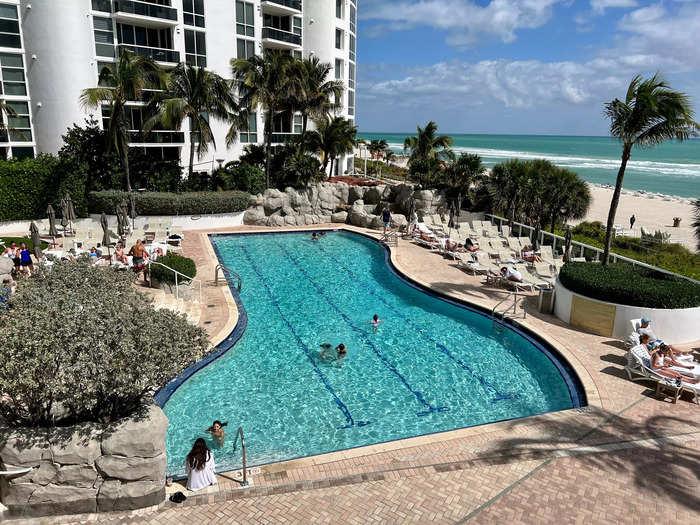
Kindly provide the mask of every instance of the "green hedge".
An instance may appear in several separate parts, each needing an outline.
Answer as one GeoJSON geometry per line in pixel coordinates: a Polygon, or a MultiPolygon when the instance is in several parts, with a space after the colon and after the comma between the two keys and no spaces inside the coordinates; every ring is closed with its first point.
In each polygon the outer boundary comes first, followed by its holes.
{"type": "MultiPolygon", "coordinates": [[[[25,243],[28,249],[31,251],[35,248],[32,241],[30,237],[0,237],[0,243],[3,244],[6,248],[9,247],[12,242],[15,242],[18,247],[21,246],[21,243],[25,243]]],[[[43,241],[41,243],[41,250],[48,248],[48,243],[43,241]]],[[[5,248],[0,248],[0,254],[4,249],[5,248]]]]}
{"type": "Polygon", "coordinates": [[[571,291],[597,300],[633,306],[666,309],[699,307],[700,303],[700,286],[684,279],[671,276],[648,269],[634,266],[624,263],[617,263],[606,266],[595,263],[572,263],[565,264],[559,275],[560,282],[571,291]]]}
{"type": "Polygon", "coordinates": [[[47,155],[41,155],[36,159],[12,160],[0,160],[0,221],[35,219],[46,217],[46,210],[48,205],[53,199],[58,188],[53,177],[58,167],[58,160],[54,157],[47,155]]]}
{"type": "MultiPolygon", "coordinates": [[[[169,267],[191,278],[195,277],[197,272],[195,262],[191,259],[177,254],[171,253],[157,259],[157,262],[169,267]]],[[[150,265],[151,276],[163,283],[175,284],[175,275],[172,271],[157,264],[150,265]]],[[[182,282],[181,276],[178,276],[178,282],[182,282]]]]}
{"type": "MultiPolygon", "coordinates": [[[[246,193],[235,191],[229,192],[204,192],[184,193],[134,192],[137,214],[146,216],[159,215],[192,215],[239,212],[246,210],[249,206],[250,195],[246,193]]],[[[103,212],[110,214],[114,214],[117,207],[123,200],[128,200],[128,192],[109,190],[89,193],[89,205],[90,213],[99,214],[103,212]]]]}

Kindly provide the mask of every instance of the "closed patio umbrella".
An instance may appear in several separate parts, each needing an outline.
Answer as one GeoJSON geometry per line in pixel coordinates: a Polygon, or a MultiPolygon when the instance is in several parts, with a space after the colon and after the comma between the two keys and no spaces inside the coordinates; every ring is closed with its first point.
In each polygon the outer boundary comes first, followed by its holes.
{"type": "Polygon", "coordinates": [[[69,223],[68,220],[67,202],[65,198],[64,198],[60,200],[61,215],[61,219],[60,223],[63,228],[65,235],[65,231],[69,223]]]}
{"type": "Polygon", "coordinates": [[[117,232],[120,237],[125,237],[128,232],[128,223],[129,222],[125,223],[123,210],[123,206],[120,204],[117,208],[116,212],[117,222],[117,232]]]}
{"type": "Polygon", "coordinates": [[[35,256],[39,261],[43,256],[41,249],[41,241],[38,228],[34,222],[32,221],[29,229],[32,242],[34,246],[34,252],[35,256]]]}
{"type": "Polygon", "coordinates": [[[569,262],[570,258],[570,254],[572,238],[571,227],[567,226],[565,237],[564,251],[563,258],[564,262],[569,262]]]}
{"type": "Polygon", "coordinates": [[[69,232],[72,232],[72,222],[76,220],[76,217],[74,209],[72,200],[69,194],[66,194],[66,197],[61,201],[62,209],[62,220],[61,222],[64,227],[68,226],[69,232]]]}
{"type": "Polygon", "coordinates": [[[135,219],[137,216],[135,197],[133,193],[129,193],[129,216],[132,220],[132,230],[135,229],[135,219]]]}
{"type": "Polygon", "coordinates": [[[109,230],[107,217],[105,213],[103,212],[100,219],[101,224],[103,231],[103,235],[101,243],[102,247],[107,247],[108,251],[108,257],[111,259],[110,247],[112,232],[109,230]]]}
{"type": "Polygon", "coordinates": [[[452,201],[449,208],[449,213],[448,228],[451,229],[455,227],[454,223],[455,209],[454,201],[452,201]]]}
{"type": "Polygon", "coordinates": [[[55,244],[55,239],[58,235],[56,225],[56,221],[55,212],[50,203],[47,209],[47,213],[49,221],[49,234],[53,239],[55,244]]]}
{"type": "Polygon", "coordinates": [[[539,248],[539,239],[541,231],[541,227],[539,221],[538,221],[533,232],[531,239],[532,247],[533,251],[538,250],[539,248]]]}

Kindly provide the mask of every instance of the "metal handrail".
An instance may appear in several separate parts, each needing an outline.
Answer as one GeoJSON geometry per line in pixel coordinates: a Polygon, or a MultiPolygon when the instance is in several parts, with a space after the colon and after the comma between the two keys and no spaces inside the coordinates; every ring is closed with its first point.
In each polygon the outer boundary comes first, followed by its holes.
{"type": "Polygon", "coordinates": [[[241,439],[242,453],[242,467],[243,477],[242,486],[248,486],[247,478],[246,457],[246,451],[245,440],[242,427],[239,426],[233,443],[233,452],[235,453],[239,435],[241,439]]]}
{"type": "Polygon", "coordinates": [[[148,260],[146,264],[149,266],[149,273],[150,271],[150,266],[154,264],[159,265],[173,272],[175,276],[176,298],[179,299],[179,289],[178,276],[183,277],[191,282],[197,282],[199,285],[199,302],[203,303],[202,281],[186,275],[162,263],[155,261],[148,260]]]}
{"type": "MultiPolygon", "coordinates": [[[[672,276],[681,278],[700,285],[700,281],[691,278],[680,274],[676,273],[633,259],[611,252],[609,256],[612,262],[622,261],[627,262],[635,266],[639,266],[672,276]]],[[[600,260],[600,256],[604,253],[604,250],[578,241],[572,240],[571,245],[573,246],[580,247],[580,252],[582,257],[585,250],[593,251],[596,255],[596,261],[600,260]]],[[[543,244],[544,237],[551,237],[553,240],[552,249],[555,250],[557,245],[557,241],[561,241],[562,247],[565,241],[564,237],[542,230],[540,232],[540,244],[543,244]]],[[[509,223],[509,220],[499,216],[491,214],[483,214],[494,224],[497,220],[500,228],[505,223],[509,223]]],[[[532,235],[535,227],[517,222],[513,222],[513,227],[517,226],[520,234],[524,228],[532,235]]],[[[510,234],[516,229],[512,228],[510,234]]]]}
{"type": "MultiPolygon", "coordinates": [[[[496,315],[500,314],[502,319],[504,319],[506,314],[509,310],[513,309],[513,315],[517,315],[517,304],[519,300],[517,291],[509,292],[508,296],[503,299],[496,304],[492,309],[491,316],[493,320],[497,319],[496,315]],[[512,306],[509,306],[502,311],[498,311],[497,308],[503,303],[509,300],[513,296],[513,302],[512,306]]],[[[526,318],[526,312],[523,308],[523,317],[526,318]]],[[[524,296],[520,297],[521,300],[524,296]]]]}
{"type": "Polygon", "coordinates": [[[242,277],[237,273],[225,266],[226,265],[218,264],[215,269],[215,285],[218,285],[218,280],[219,270],[232,276],[237,279],[237,290],[240,292],[242,288],[242,277]]]}

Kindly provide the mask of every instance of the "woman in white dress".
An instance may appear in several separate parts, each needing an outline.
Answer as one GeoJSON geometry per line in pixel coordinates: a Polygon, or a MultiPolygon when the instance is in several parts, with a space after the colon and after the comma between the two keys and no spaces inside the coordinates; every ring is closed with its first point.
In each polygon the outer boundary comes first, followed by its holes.
{"type": "Polygon", "coordinates": [[[212,453],[208,448],[204,439],[198,438],[195,442],[192,449],[186,458],[187,490],[196,491],[206,487],[217,483],[215,472],[215,461],[212,453]]]}

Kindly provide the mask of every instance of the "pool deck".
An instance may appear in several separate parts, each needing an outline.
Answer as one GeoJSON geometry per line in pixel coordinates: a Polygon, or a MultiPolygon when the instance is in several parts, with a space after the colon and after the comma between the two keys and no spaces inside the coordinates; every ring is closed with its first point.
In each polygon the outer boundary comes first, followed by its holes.
{"type": "MultiPolygon", "coordinates": [[[[651,382],[629,382],[624,370],[626,350],[620,341],[585,333],[537,311],[535,293],[525,300],[526,318],[516,321],[549,341],[576,370],[588,396],[588,407],[401,440],[263,466],[250,472],[248,488],[240,488],[240,471],[220,474],[218,485],[193,494],[176,482],[167,492],[183,491],[189,498],[179,506],[166,501],[162,506],[137,511],[75,517],[75,522],[96,521],[111,523],[366,523],[372,521],[383,523],[433,522],[440,523],[521,523],[602,522],[640,523],[697,521],[700,511],[700,407],[684,396],[676,403],[656,397],[651,382]]],[[[401,239],[391,250],[392,263],[407,277],[439,292],[490,309],[505,296],[504,290],[483,284],[483,277],[468,275],[446,258],[401,239]]],[[[206,288],[206,306],[202,321],[214,343],[224,339],[237,323],[235,303],[227,286],[213,284],[216,259],[206,234],[187,231],[183,248],[186,255],[195,259],[206,288]]],[[[231,233],[288,230],[248,227],[208,232],[231,233]]],[[[377,232],[343,225],[320,225],[313,228],[342,228],[377,237],[377,232]]],[[[47,519],[41,523],[67,523],[70,517],[47,519]]],[[[700,352],[700,342],[686,346],[700,352]]]]}

